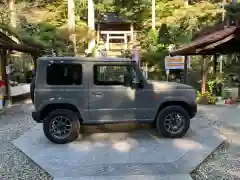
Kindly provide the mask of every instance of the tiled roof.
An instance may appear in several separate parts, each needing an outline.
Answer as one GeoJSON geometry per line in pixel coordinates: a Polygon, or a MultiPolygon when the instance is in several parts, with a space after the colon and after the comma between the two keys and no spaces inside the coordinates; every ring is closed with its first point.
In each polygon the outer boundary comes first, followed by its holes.
{"type": "MultiPolygon", "coordinates": [[[[209,44],[214,43],[231,35],[235,33],[237,29],[240,29],[240,27],[232,26],[228,26],[230,27],[225,27],[221,30],[219,30],[210,34],[200,37],[191,43],[189,44],[184,45],[170,54],[174,55],[178,55],[185,54],[190,51],[192,50],[192,51],[196,50],[196,48],[202,47],[209,44]]],[[[189,53],[192,54],[194,54],[194,52],[189,53]]]]}
{"type": "MultiPolygon", "coordinates": [[[[104,14],[102,20],[101,18],[101,23],[126,23],[131,22],[125,19],[121,18],[119,14],[115,12],[108,12],[104,14]]],[[[85,17],[81,17],[82,19],[87,20],[88,17],[86,15],[85,17]]]]}
{"type": "Polygon", "coordinates": [[[32,47],[28,45],[23,44],[19,44],[17,43],[7,36],[2,32],[0,32],[0,48],[12,50],[14,50],[27,53],[33,53],[38,51],[37,48],[32,47]]]}
{"type": "Polygon", "coordinates": [[[121,16],[117,13],[111,12],[113,13],[105,13],[103,18],[102,21],[102,22],[107,23],[121,23],[128,22],[128,21],[120,17],[121,16]]]}

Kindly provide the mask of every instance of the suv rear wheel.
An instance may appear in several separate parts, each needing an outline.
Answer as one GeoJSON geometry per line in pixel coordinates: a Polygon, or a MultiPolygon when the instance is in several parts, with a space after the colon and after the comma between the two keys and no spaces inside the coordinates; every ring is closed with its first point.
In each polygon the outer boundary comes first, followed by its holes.
{"type": "Polygon", "coordinates": [[[79,135],[80,131],[80,123],[78,118],[75,112],[69,110],[63,109],[58,109],[60,110],[55,110],[49,114],[46,118],[43,123],[43,130],[46,137],[51,141],[57,144],[63,144],[71,142],[77,139],[79,135]]]}
{"type": "Polygon", "coordinates": [[[190,117],[187,111],[183,108],[179,106],[167,106],[169,107],[164,108],[159,114],[156,121],[156,127],[163,137],[170,138],[179,138],[184,136],[187,132],[190,126],[190,117]]]}

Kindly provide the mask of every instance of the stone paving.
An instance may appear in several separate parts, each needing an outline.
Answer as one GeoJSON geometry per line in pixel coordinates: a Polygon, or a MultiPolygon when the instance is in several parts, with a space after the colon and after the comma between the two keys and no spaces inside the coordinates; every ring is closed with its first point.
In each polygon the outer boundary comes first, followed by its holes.
{"type": "Polygon", "coordinates": [[[214,149],[222,143],[225,138],[214,128],[209,126],[208,119],[197,116],[192,122],[191,129],[186,137],[180,139],[170,140],[159,137],[158,133],[147,125],[125,124],[97,126],[84,126],[82,129],[82,134],[76,142],[64,145],[58,145],[50,143],[43,134],[41,124],[37,125],[14,141],[15,145],[28,156],[57,180],[66,179],[75,179],[81,180],[94,179],[98,180],[107,179],[123,179],[127,180],[140,179],[180,180],[191,179],[189,173],[193,171],[214,149]]]}
{"type": "Polygon", "coordinates": [[[240,115],[239,117],[240,105],[228,105],[226,106],[218,107],[212,106],[214,107],[209,108],[209,106],[201,106],[201,112],[197,115],[204,119],[208,119],[208,123],[221,131],[228,139],[207,159],[196,169],[191,174],[194,179],[199,180],[211,179],[216,180],[214,179],[221,180],[240,180],[240,143],[239,139],[240,135],[240,115]]]}

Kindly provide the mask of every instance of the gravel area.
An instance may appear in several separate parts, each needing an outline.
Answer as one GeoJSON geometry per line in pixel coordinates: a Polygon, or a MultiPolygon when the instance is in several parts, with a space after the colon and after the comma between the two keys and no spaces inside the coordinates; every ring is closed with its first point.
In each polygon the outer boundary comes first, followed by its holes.
{"type": "Polygon", "coordinates": [[[33,127],[36,124],[32,120],[30,115],[32,108],[32,104],[25,104],[21,105],[21,109],[19,106],[13,107],[11,109],[7,109],[5,113],[0,118],[0,179],[3,180],[48,180],[53,179],[30,159],[10,142],[15,139],[23,133],[33,127]]]}
{"type": "Polygon", "coordinates": [[[200,112],[197,117],[208,119],[208,123],[214,127],[220,130],[228,139],[220,146],[203,162],[194,170],[191,174],[194,180],[240,180],[240,144],[238,140],[240,135],[240,126],[239,109],[235,107],[212,107],[208,107],[200,108],[200,112]]]}
{"type": "MultiPolygon", "coordinates": [[[[238,143],[237,138],[239,138],[240,128],[240,119],[238,117],[238,108],[220,107],[215,107],[209,106],[207,107],[200,107],[196,120],[207,119],[209,124],[221,130],[223,134],[227,135],[228,139],[219,147],[195,170],[191,174],[194,180],[240,180],[240,143],[238,143]],[[229,120],[232,120],[233,126],[229,125],[229,120]],[[239,128],[237,122],[239,120],[239,128]]],[[[31,128],[35,125],[31,118],[32,104],[24,104],[20,106],[16,106],[6,110],[6,113],[0,117],[0,180],[48,180],[52,179],[50,175],[45,172],[37,165],[10,142],[15,139],[23,133],[31,128]]]]}

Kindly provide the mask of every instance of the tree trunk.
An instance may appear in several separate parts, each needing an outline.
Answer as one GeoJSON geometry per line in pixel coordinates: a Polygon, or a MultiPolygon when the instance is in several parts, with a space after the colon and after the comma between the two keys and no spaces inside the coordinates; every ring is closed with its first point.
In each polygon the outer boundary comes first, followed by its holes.
{"type": "Polygon", "coordinates": [[[156,7],[156,3],[155,0],[152,0],[152,30],[155,30],[155,21],[156,23],[155,16],[156,16],[155,13],[156,9],[155,11],[156,7]]]}
{"type": "MultiPolygon", "coordinates": [[[[95,18],[94,9],[94,5],[93,0],[88,0],[88,26],[91,31],[94,31],[95,29],[95,18]]],[[[93,53],[95,46],[95,38],[91,37],[91,38],[88,44],[88,53],[93,53]]]]}
{"type": "Polygon", "coordinates": [[[10,13],[10,22],[12,27],[16,28],[16,13],[15,4],[15,0],[9,0],[8,3],[8,5],[10,13]]]}
{"type": "Polygon", "coordinates": [[[75,5],[73,0],[68,0],[68,27],[69,35],[69,39],[72,44],[72,50],[74,55],[76,55],[76,50],[77,52],[76,45],[76,41],[75,26],[75,5]]]}

